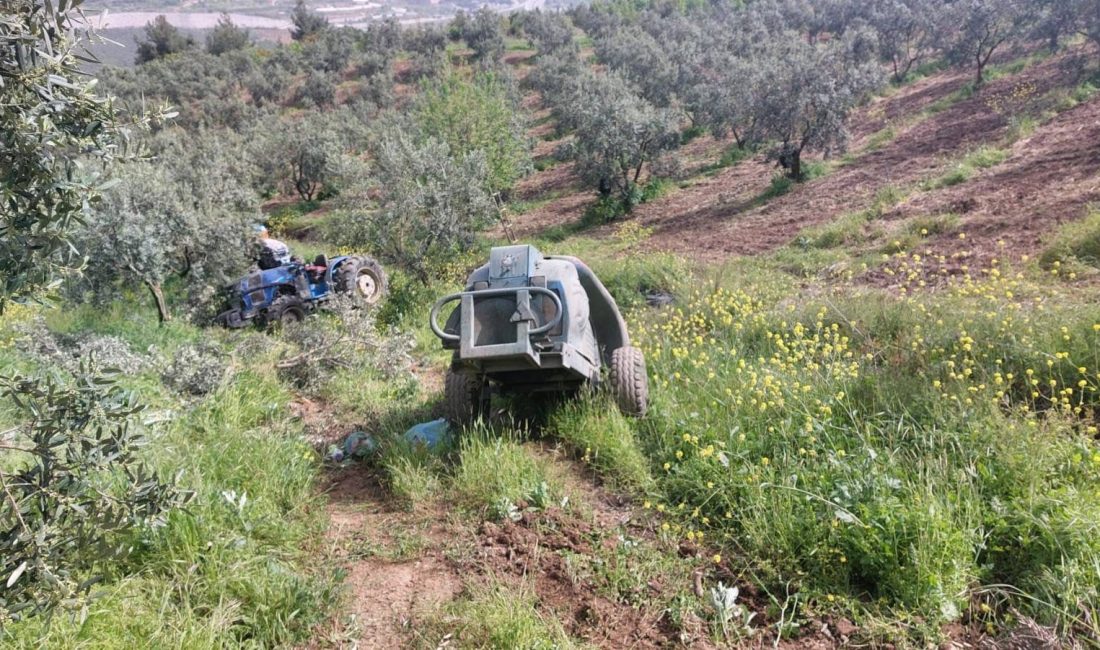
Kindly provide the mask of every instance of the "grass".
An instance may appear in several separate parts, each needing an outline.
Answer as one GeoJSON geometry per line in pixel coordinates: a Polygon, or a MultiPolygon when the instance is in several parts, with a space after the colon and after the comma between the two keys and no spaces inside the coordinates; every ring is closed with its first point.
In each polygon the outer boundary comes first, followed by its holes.
{"type": "Polygon", "coordinates": [[[870,136],[863,152],[867,153],[879,150],[897,138],[897,130],[894,126],[890,125],[878,131],[870,136]]]}
{"type": "Polygon", "coordinates": [[[801,179],[795,180],[784,174],[778,174],[773,177],[770,184],[754,201],[754,205],[761,205],[788,193],[798,185],[826,175],[832,169],[828,163],[821,161],[803,162],[801,179]]]}
{"type": "Polygon", "coordinates": [[[873,240],[882,234],[882,229],[872,223],[883,216],[886,212],[904,201],[908,195],[907,191],[892,185],[888,185],[879,189],[875,194],[870,205],[866,209],[847,214],[832,222],[824,225],[805,229],[792,243],[803,250],[814,249],[834,249],[861,245],[873,240]]]}
{"type": "Polygon", "coordinates": [[[565,650],[578,647],[568,636],[556,619],[539,611],[536,595],[527,590],[511,588],[499,583],[493,583],[475,588],[470,594],[449,605],[426,623],[423,630],[416,632],[418,648],[437,648],[440,639],[455,630],[460,647],[500,649],[524,648],[528,650],[565,650]]]}
{"type": "Polygon", "coordinates": [[[558,438],[566,442],[584,462],[595,468],[598,473],[622,491],[637,494],[646,494],[651,488],[653,482],[646,459],[638,447],[630,423],[608,401],[592,397],[562,406],[551,415],[548,428],[558,438]]]}
{"type": "Polygon", "coordinates": [[[1066,267],[1066,272],[1072,272],[1070,268],[1084,268],[1093,271],[1100,268],[1100,210],[1092,209],[1084,219],[1068,222],[1058,229],[1041,255],[1039,261],[1042,268],[1049,271],[1055,271],[1060,267],[1066,267]]]}
{"type": "MultiPolygon", "coordinates": [[[[1021,283],[1008,274],[980,275],[976,274],[944,295],[895,298],[872,291],[846,289],[822,304],[762,301],[754,284],[698,292],[678,311],[645,318],[633,326],[650,362],[654,398],[651,415],[639,424],[639,439],[665,500],[662,506],[673,531],[690,541],[704,539],[735,552],[766,590],[780,590],[793,581],[810,603],[845,602],[862,618],[893,618],[902,610],[930,621],[954,620],[965,610],[975,584],[1010,584],[1029,595],[1020,601],[996,587],[989,587],[1044,623],[1066,626],[1077,620],[1077,603],[1091,601],[1100,581],[1082,568],[1100,562],[1100,548],[1066,525],[1071,520],[1098,522],[1076,496],[1100,491],[1100,456],[1091,419],[1098,389],[1095,339],[1100,310],[1077,301],[1036,314],[1016,295],[1036,296],[1058,289],[1021,283]]],[[[902,277],[921,263],[906,258],[892,271],[902,277]]]]}
{"type": "Polygon", "coordinates": [[[545,462],[532,455],[521,443],[521,434],[513,432],[494,432],[480,424],[461,433],[458,453],[459,461],[449,486],[455,502],[468,509],[497,516],[507,516],[509,507],[544,499],[542,492],[546,489],[550,495],[561,494],[561,489],[548,471],[545,462]]]}
{"type": "Polygon", "coordinates": [[[961,184],[973,178],[979,171],[993,167],[1008,159],[1009,150],[985,145],[972,150],[965,155],[946,172],[937,178],[923,184],[922,188],[926,191],[946,188],[961,184]]]}
{"type": "MultiPolygon", "coordinates": [[[[212,647],[216,646],[265,647],[303,642],[336,601],[338,575],[312,564],[309,548],[324,524],[314,485],[319,468],[318,455],[303,441],[301,427],[285,411],[290,395],[274,376],[269,353],[248,359],[234,357],[231,346],[242,338],[205,337],[223,342],[227,363],[235,368],[233,379],[213,394],[191,404],[164,388],[139,393],[160,409],[170,408],[172,415],[151,426],[148,456],[161,473],[178,476],[181,484],[196,495],[186,510],[173,513],[165,527],[146,531],[135,541],[135,553],[112,568],[85,620],[59,615],[51,621],[34,620],[5,627],[3,639],[6,647],[212,647]]],[[[154,345],[165,352],[203,336],[203,332],[183,323],[157,328],[153,314],[120,303],[110,310],[78,309],[45,313],[51,328],[61,331],[98,331],[120,336],[138,350],[154,345]]]]}
{"type": "Polygon", "coordinates": [[[725,150],[719,160],[703,168],[702,172],[707,175],[712,176],[722,169],[733,166],[752,156],[752,150],[738,145],[734,145],[725,150]]]}

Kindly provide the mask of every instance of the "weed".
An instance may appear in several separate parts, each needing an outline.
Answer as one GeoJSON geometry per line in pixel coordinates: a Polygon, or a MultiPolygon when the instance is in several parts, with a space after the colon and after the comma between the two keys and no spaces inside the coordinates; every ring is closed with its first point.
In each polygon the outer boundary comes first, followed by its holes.
{"type": "Polygon", "coordinates": [[[462,433],[459,449],[459,463],[454,472],[450,485],[455,501],[461,505],[472,510],[487,511],[497,507],[505,501],[515,504],[528,499],[545,483],[557,494],[560,490],[548,475],[544,462],[535,458],[521,444],[520,435],[513,433],[498,434],[489,430],[483,425],[476,425],[462,433]]]}
{"type": "Polygon", "coordinates": [[[1076,262],[1087,267],[1100,268],[1100,210],[1091,210],[1084,219],[1068,222],[1059,228],[1051,241],[1041,255],[1039,261],[1042,268],[1049,270],[1076,262]]]}
{"type": "Polygon", "coordinates": [[[871,152],[879,150],[892,141],[897,137],[897,130],[891,125],[889,125],[869,137],[867,144],[865,148],[865,152],[871,152]]]}
{"type": "Polygon", "coordinates": [[[637,445],[629,421],[604,399],[593,396],[563,406],[552,414],[549,426],[556,436],[569,444],[585,463],[591,464],[602,475],[621,488],[630,492],[644,494],[651,488],[652,481],[647,461],[637,445]]]}
{"type": "Polygon", "coordinates": [[[765,203],[788,193],[796,182],[785,175],[777,174],[772,179],[768,188],[763,191],[756,199],[755,203],[765,203]]]}
{"type": "Polygon", "coordinates": [[[733,145],[725,150],[719,160],[703,168],[705,174],[712,175],[724,168],[733,166],[750,157],[753,153],[751,149],[737,145],[733,145]]]}
{"type": "Polygon", "coordinates": [[[523,648],[529,650],[567,650],[576,646],[556,620],[539,612],[535,595],[528,591],[511,589],[499,584],[474,587],[467,596],[448,605],[428,620],[424,626],[425,630],[416,632],[422,648],[434,648],[440,645],[440,639],[450,636],[452,630],[457,630],[456,639],[460,647],[495,648],[523,648]]]}

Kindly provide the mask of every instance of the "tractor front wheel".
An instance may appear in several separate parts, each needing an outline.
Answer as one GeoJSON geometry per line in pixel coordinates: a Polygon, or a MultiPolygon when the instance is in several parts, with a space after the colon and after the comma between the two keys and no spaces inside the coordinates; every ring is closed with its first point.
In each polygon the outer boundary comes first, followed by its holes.
{"type": "Polygon", "coordinates": [[[338,268],[335,274],[335,287],[337,292],[350,295],[359,303],[368,306],[372,306],[378,303],[386,293],[387,279],[384,271],[379,263],[372,258],[355,256],[348,259],[338,268]]]}
{"type": "Polygon", "coordinates": [[[449,369],[446,374],[445,385],[445,415],[447,420],[457,426],[464,426],[472,423],[479,417],[485,417],[488,412],[487,404],[488,388],[483,377],[476,374],[459,372],[449,369]]]}
{"type": "Polygon", "coordinates": [[[306,311],[305,304],[299,297],[291,295],[282,295],[277,297],[267,309],[263,318],[263,324],[270,328],[277,328],[299,323],[305,319],[306,311]]]}
{"type": "Polygon", "coordinates": [[[619,409],[626,415],[640,417],[646,414],[648,403],[648,380],[645,362],[642,351],[636,347],[625,346],[612,351],[609,376],[612,391],[619,409]]]}

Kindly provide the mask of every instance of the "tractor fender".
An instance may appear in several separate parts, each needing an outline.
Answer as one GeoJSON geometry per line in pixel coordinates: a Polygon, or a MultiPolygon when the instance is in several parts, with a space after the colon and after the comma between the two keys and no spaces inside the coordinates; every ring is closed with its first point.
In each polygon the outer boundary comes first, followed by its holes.
{"type": "Polygon", "coordinates": [[[591,323],[597,339],[603,348],[604,364],[609,363],[611,352],[616,349],[629,346],[630,342],[626,324],[613,297],[591,269],[581,260],[573,256],[547,255],[545,259],[555,259],[570,262],[576,267],[579,280],[588,297],[591,323]]]}

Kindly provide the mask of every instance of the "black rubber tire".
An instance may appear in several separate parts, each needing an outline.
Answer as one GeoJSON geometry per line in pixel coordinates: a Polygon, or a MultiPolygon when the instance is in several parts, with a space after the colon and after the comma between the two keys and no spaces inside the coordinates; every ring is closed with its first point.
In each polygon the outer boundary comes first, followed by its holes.
{"type": "Polygon", "coordinates": [[[336,292],[352,296],[360,304],[367,306],[377,305],[386,294],[388,281],[384,270],[380,264],[372,258],[359,256],[353,256],[348,259],[336,270],[334,280],[336,292]]]}
{"type": "Polygon", "coordinates": [[[486,415],[485,402],[487,388],[486,383],[482,377],[472,373],[457,372],[448,368],[445,380],[445,418],[454,425],[460,427],[470,425],[477,419],[486,415]]]}
{"type": "Polygon", "coordinates": [[[648,405],[648,379],[644,357],[641,349],[625,346],[612,351],[610,362],[609,377],[611,389],[619,408],[625,415],[637,417],[645,416],[648,405]]]}
{"type": "Polygon", "coordinates": [[[299,323],[305,319],[306,313],[305,303],[298,296],[288,295],[281,295],[276,298],[264,313],[262,321],[263,325],[268,328],[280,328],[284,326],[299,323]]]}

